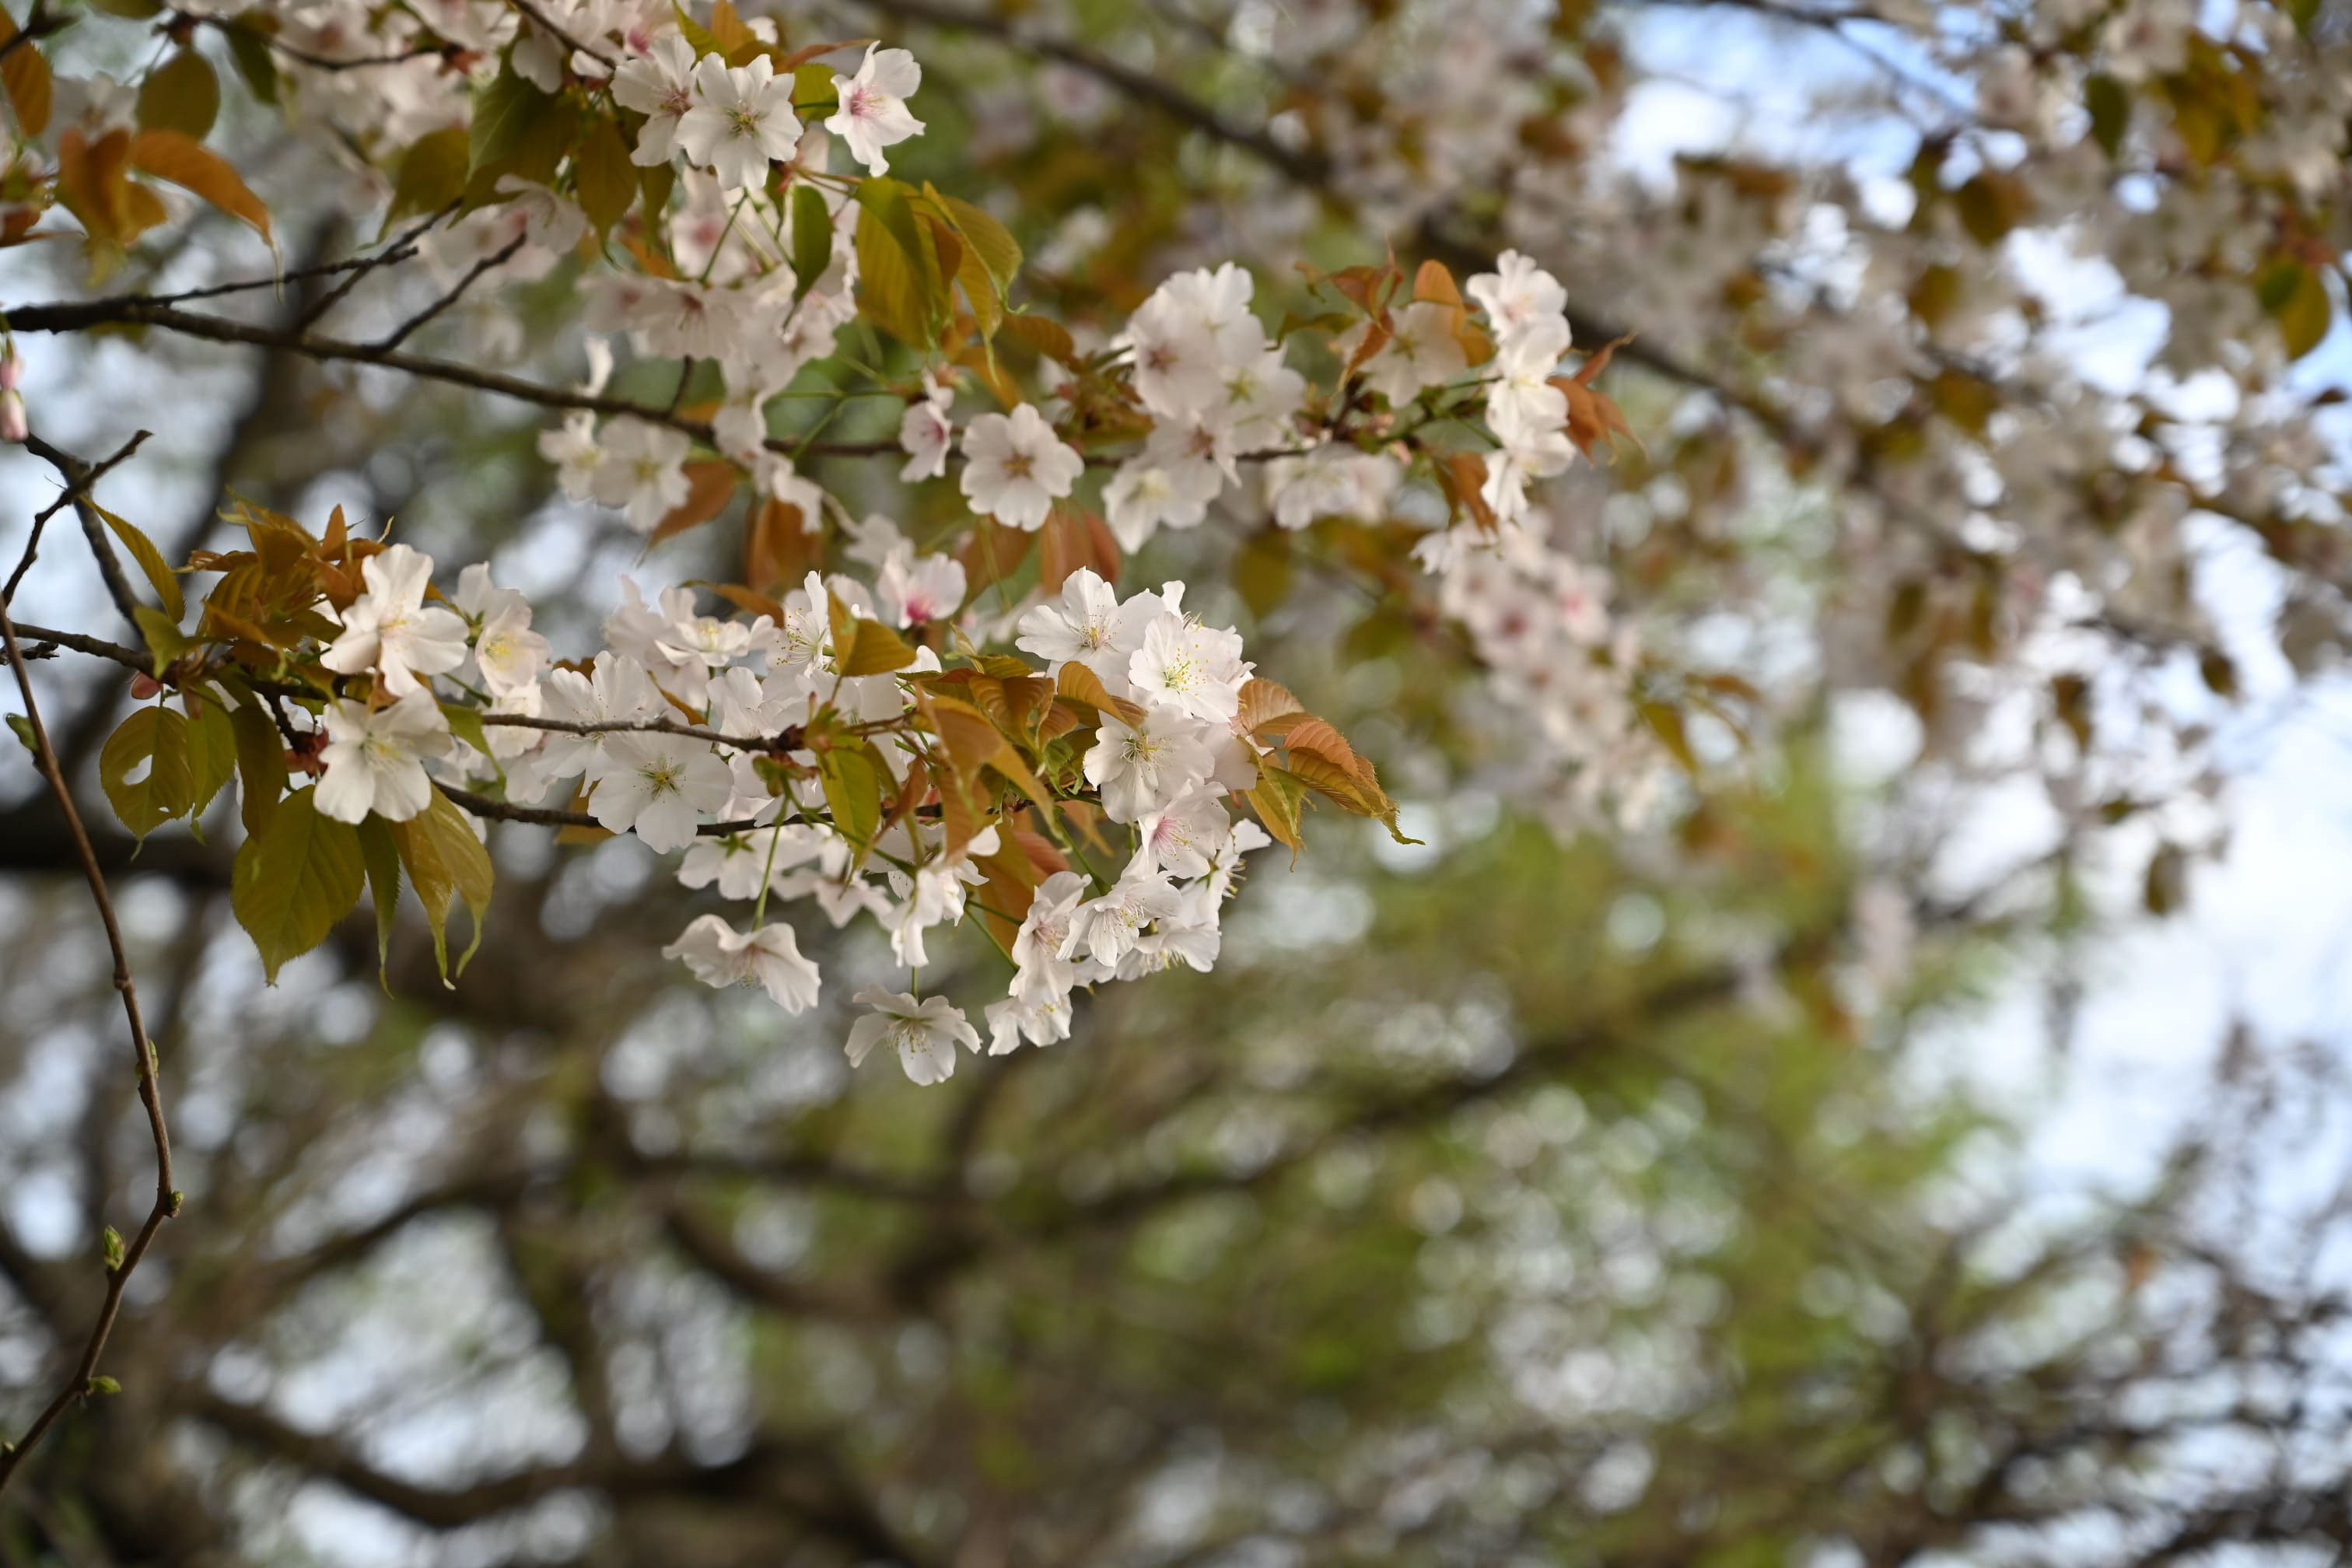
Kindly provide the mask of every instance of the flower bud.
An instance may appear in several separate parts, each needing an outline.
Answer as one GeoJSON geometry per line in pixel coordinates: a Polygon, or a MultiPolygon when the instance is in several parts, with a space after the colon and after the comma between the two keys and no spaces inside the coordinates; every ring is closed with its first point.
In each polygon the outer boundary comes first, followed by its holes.
{"type": "Polygon", "coordinates": [[[21,360],[11,344],[0,349],[0,391],[15,392],[20,387],[23,371],[21,360]]]}
{"type": "Polygon", "coordinates": [[[26,409],[22,395],[12,387],[0,392],[0,440],[19,444],[26,440],[29,431],[26,409]]]}

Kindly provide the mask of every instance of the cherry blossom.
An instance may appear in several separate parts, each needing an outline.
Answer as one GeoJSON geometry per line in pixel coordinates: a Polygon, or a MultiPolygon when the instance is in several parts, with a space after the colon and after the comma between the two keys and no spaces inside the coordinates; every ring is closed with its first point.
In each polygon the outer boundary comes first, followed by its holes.
{"type": "Polygon", "coordinates": [[[903,48],[884,48],[871,43],[855,77],[834,76],[833,82],[839,108],[824,123],[827,130],[841,137],[853,157],[877,176],[887,173],[888,164],[882,150],[922,132],[924,123],[913,118],[905,102],[919,88],[922,72],[911,54],[903,48]]]}
{"type": "Polygon", "coordinates": [[[345,699],[329,704],[322,717],[327,741],[320,757],[325,770],[317,787],[316,804],[322,814],[341,822],[359,823],[373,813],[393,822],[409,820],[425,811],[433,791],[423,760],[446,754],[451,746],[448,723],[430,693],[419,687],[386,706],[371,710],[366,704],[345,699]]]}
{"type": "Polygon", "coordinates": [[[388,692],[401,698],[419,689],[418,677],[454,671],[467,658],[465,621],[448,609],[425,605],[433,560],[404,544],[396,544],[362,561],[362,573],[367,591],[340,616],[341,634],[320,658],[327,668],[347,675],[375,669],[388,692]]]}
{"type": "Polygon", "coordinates": [[[695,104],[679,118],[675,133],[677,148],[694,163],[711,168],[723,189],[739,190],[764,185],[770,163],[790,159],[800,140],[801,125],[792,108],[792,79],[775,78],[772,60],[760,54],[744,66],[730,68],[719,56],[705,56],[694,68],[695,104]]]}
{"type": "Polygon", "coordinates": [[[786,1014],[798,1015],[816,1005],[822,983],[817,966],[800,953],[793,927],[780,923],[763,925],[753,931],[740,932],[719,915],[706,914],[695,919],[678,937],[662,950],[664,957],[683,961],[698,980],[712,987],[758,984],[786,1014]]]}
{"type": "Polygon", "coordinates": [[[869,985],[853,999],[872,1011],[854,1023],[845,1048],[852,1068],[859,1066],[877,1044],[894,1047],[908,1078],[917,1084],[936,1084],[953,1075],[959,1045],[978,1054],[981,1038],[961,1010],[936,994],[919,1001],[912,995],[869,985]]]}
{"type": "Polygon", "coordinates": [[[1042,527],[1055,500],[1069,495],[1084,465],[1079,454],[1058,437],[1034,405],[1024,403],[1009,416],[991,414],[976,416],[965,429],[961,444],[966,461],[960,486],[975,509],[1009,525],[1033,531],[1042,527]]]}

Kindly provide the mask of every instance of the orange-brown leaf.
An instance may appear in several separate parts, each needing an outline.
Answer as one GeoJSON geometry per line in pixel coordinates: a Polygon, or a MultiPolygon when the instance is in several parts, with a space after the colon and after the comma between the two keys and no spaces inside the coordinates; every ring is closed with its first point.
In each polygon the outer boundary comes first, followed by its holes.
{"type": "Polygon", "coordinates": [[[689,485],[688,497],[662,519],[651,534],[647,544],[656,544],[705,523],[719,515],[732,498],[740,475],[732,463],[713,459],[686,465],[685,472],[689,485]]]}
{"type": "Polygon", "coordinates": [[[149,129],[130,141],[129,162],[135,168],[188,189],[216,207],[249,224],[266,239],[272,238],[268,211],[231,165],[180,132],[149,129]]]}

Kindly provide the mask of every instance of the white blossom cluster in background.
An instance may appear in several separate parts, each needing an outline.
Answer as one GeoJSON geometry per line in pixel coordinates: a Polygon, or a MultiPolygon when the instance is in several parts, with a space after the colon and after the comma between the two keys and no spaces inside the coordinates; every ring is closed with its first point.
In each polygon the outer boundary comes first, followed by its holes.
{"type": "MultiPolygon", "coordinates": [[[[431,802],[430,763],[447,784],[502,784],[507,803],[529,805],[576,778],[596,823],[665,854],[682,851],[679,881],[754,907],[747,927],[717,913],[699,915],[666,951],[709,985],[757,984],[792,1015],[814,1005],[822,981],[788,923],[768,918],[769,903],[808,900],[836,928],[866,912],[886,931],[897,963],[917,973],[929,963],[927,933],[964,920],[981,859],[1003,847],[993,825],[951,853],[942,825],[909,816],[887,827],[865,854],[831,823],[813,752],[780,742],[824,709],[870,739],[898,784],[931,738],[912,728],[911,677],[941,670],[928,647],[904,672],[844,677],[835,662],[831,606],[903,630],[954,616],[963,596],[962,568],[948,558],[919,555],[886,521],[865,527],[860,549],[879,561],[874,584],[812,573],[774,618],[701,615],[691,588],[671,588],[647,605],[634,587],[604,626],[607,645],[585,669],[555,667],[522,596],[468,566],[448,607],[426,603],[432,560],[397,544],[362,561],[365,592],[340,616],[341,632],[320,661],[338,674],[373,676],[388,702],[336,700],[324,711],[318,808],[338,821],[410,820],[431,802]],[[478,689],[486,752],[455,735],[433,683],[439,678],[454,698],[478,689]],[[761,763],[777,756],[806,772],[791,777],[761,763]]],[[[1240,729],[1242,689],[1252,674],[1238,637],[1185,614],[1181,582],[1120,599],[1098,575],[1083,570],[1021,617],[1019,643],[1056,676],[1066,662],[1084,664],[1110,697],[1141,708],[1131,724],[1106,711],[1080,765],[1110,822],[1127,826],[1133,847],[1125,866],[1054,870],[1022,910],[1006,997],[986,1009],[993,1054],[1069,1037],[1072,990],[1184,964],[1206,972],[1219,954],[1221,913],[1246,851],[1270,842],[1255,823],[1234,821],[1223,797],[1256,783],[1260,749],[1240,729]]],[[[916,1082],[939,1082],[980,1039],[961,1010],[945,999],[868,987],[847,1047],[853,1064],[887,1042],[916,1082]]]]}

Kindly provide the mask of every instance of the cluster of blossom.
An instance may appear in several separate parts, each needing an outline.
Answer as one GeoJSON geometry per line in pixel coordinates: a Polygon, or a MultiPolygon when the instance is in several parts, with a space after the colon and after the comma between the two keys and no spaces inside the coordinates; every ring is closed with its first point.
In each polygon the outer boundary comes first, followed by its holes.
{"type": "MultiPolygon", "coordinates": [[[[897,962],[914,972],[928,963],[927,932],[965,918],[979,859],[998,854],[1002,830],[991,825],[951,852],[943,825],[907,815],[860,850],[831,822],[814,753],[792,742],[824,711],[872,742],[899,784],[934,742],[919,728],[912,681],[941,668],[928,647],[900,673],[845,676],[835,664],[834,608],[904,631],[953,616],[963,597],[963,569],[946,557],[919,555],[888,521],[876,518],[863,527],[857,552],[877,565],[874,584],[812,573],[773,616],[728,619],[699,613],[691,588],[669,588],[648,605],[633,584],[603,627],[607,645],[585,669],[555,666],[521,594],[494,585],[485,566],[467,567],[446,605],[430,603],[431,558],[396,544],[362,561],[363,593],[339,616],[341,630],[320,661],[337,675],[373,677],[371,698],[333,700],[323,713],[318,808],[338,821],[410,820],[431,804],[430,762],[454,785],[501,780],[507,802],[529,805],[577,778],[595,822],[664,853],[684,851],[679,881],[755,905],[749,929],[705,913],[664,951],[709,985],[759,984],[789,1014],[814,1005],[821,978],[788,924],[764,919],[770,900],[812,900],[835,928],[868,912],[887,932],[897,962]],[[454,734],[436,681],[479,721],[488,753],[454,734]]],[[[1007,996],[986,1010],[994,1054],[1068,1037],[1072,989],[1185,964],[1205,972],[1218,956],[1221,911],[1246,851],[1270,842],[1255,823],[1234,820],[1223,797],[1256,784],[1259,750],[1239,727],[1242,688],[1253,672],[1234,631],[1212,629],[1183,611],[1181,582],[1120,600],[1099,576],[1082,571],[1020,617],[1018,646],[1045,661],[1048,675],[1082,663],[1132,721],[1105,711],[1080,767],[1105,817],[1130,827],[1133,858],[1112,878],[1059,868],[1045,878],[1020,919],[1007,996]]],[[[846,1047],[854,1065],[887,1042],[917,1082],[937,1082],[953,1072],[958,1045],[979,1050],[979,1034],[947,1000],[869,987],[846,1047]]]]}

